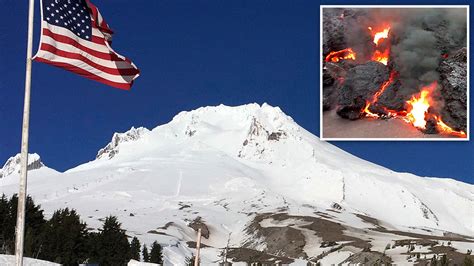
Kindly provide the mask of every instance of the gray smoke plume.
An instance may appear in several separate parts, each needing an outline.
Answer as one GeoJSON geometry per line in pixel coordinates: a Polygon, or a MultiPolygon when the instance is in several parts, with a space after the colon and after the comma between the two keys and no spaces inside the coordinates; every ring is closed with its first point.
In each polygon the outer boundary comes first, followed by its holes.
{"type": "Polygon", "coordinates": [[[423,9],[405,9],[398,13],[400,16],[393,25],[391,30],[392,40],[391,60],[393,68],[399,72],[399,77],[404,87],[409,91],[416,91],[420,86],[424,86],[434,81],[438,81],[439,77],[438,68],[444,54],[448,54],[454,50],[466,46],[466,13],[465,9],[452,8],[448,9],[427,8],[423,9]]]}

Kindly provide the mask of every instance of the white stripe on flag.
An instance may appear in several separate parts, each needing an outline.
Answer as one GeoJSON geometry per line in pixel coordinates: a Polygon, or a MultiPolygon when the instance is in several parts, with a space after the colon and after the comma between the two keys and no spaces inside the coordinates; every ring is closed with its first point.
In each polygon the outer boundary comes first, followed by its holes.
{"type": "Polygon", "coordinates": [[[92,74],[113,82],[128,84],[135,76],[125,76],[108,74],[89,65],[80,60],[73,59],[61,57],[47,51],[40,50],[36,57],[45,59],[54,62],[70,64],[82,69],[92,74]]]}
{"type": "Polygon", "coordinates": [[[62,51],[72,53],[79,54],[85,57],[95,63],[109,68],[127,69],[131,69],[133,68],[130,63],[123,61],[113,61],[99,58],[70,44],[61,43],[56,41],[50,37],[45,35],[42,40],[42,43],[48,44],[53,46],[62,51]]]}

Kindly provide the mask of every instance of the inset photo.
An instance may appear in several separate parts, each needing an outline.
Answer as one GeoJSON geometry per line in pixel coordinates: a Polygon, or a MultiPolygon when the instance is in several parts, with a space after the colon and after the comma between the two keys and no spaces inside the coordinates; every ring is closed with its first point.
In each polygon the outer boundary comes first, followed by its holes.
{"type": "Polygon", "coordinates": [[[321,6],[321,43],[320,72],[321,82],[321,138],[327,140],[469,140],[469,6],[321,6]]]}

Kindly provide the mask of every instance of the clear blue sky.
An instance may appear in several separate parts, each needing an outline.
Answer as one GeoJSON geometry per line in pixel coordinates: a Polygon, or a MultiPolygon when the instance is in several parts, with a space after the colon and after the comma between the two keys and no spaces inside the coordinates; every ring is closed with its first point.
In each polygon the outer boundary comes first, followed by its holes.
{"type": "MultiPolygon", "coordinates": [[[[33,69],[30,151],[39,153],[47,165],[61,171],[94,159],[97,151],[108,143],[113,133],[126,131],[132,126],[144,126],[150,129],[167,122],[178,112],[208,105],[237,105],[254,102],[279,106],[302,126],[319,136],[319,3],[314,1],[265,0],[233,1],[206,0],[201,1],[181,0],[122,0],[104,1],[94,0],[115,33],[113,48],[132,59],[143,72],[130,92],[114,89],[47,65],[34,62],[33,69]]],[[[9,157],[19,152],[24,88],[24,68],[26,44],[27,1],[0,0],[0,96],[0,161],[4,162],[9,157]]],[[[452,177],[473,184],[474,144],[470,142],[335,142],[334,144],[355,155],[398,171],[409,172],[424,176],[452,177]]],[[[39,0],[36,6],[35,50],[39,39],[39,0]]]]}

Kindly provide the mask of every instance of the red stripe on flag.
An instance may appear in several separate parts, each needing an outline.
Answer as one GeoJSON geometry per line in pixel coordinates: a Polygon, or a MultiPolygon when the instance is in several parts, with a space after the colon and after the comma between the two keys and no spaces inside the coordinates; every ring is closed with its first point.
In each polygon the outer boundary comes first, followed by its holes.
{"type": "Polygon", "coordinates": [[[113,32],[108,26],[104,19],[102,17],[102,21],[99,21],[99,11],[97,7],[88,0],[86,0],[88,6],[91,12],[93,20],[94,20],[93,23],[103,32],[107,33],[111,35],[113,34],[113,32]]]}
{"type": "Polygon", "coordinates": [[[46,43],[42,43],[40,49],[46,51],[50,52],[56,55],[66,58],[79,60],[99,70],[109,74],[120,76],[133,76],[139,73],[138,69],[132,68],[121,69],[119,68],[111,68],[98,64],[79,54],[65,51],[58,49],[51,45],[46,43]]]}
{"type": "Polygon", "coordinates": [[[72,72],[80,75],[89,79],[97,81],[102,83],[116,88],[125,90],[129,90],[133,84],[133,80],[129,83],[121,83],[113,82],[96,75],[70,64],[50,61],[43,58],[35,58],[35,61],[46,63],[57,67],[65,69],[72,72]]]}
{"type": "MultiPolygon", "coordinates": [[[[63,35],[57,34],[49,30],[50,29],[43,28],[43,34],[52,38],[56,41],[67,44],[71,45],[85,52],[94,56],[105,60],[118,61],[124,61],[123,59],[112,53],[107,53],[99,52],[95,50],[89,48],[82,45],[75,40],[69,37],[63,35]]],[[[105,47],[108,47],[104,45],[106,44],[101,44],[105,47]]]]}

